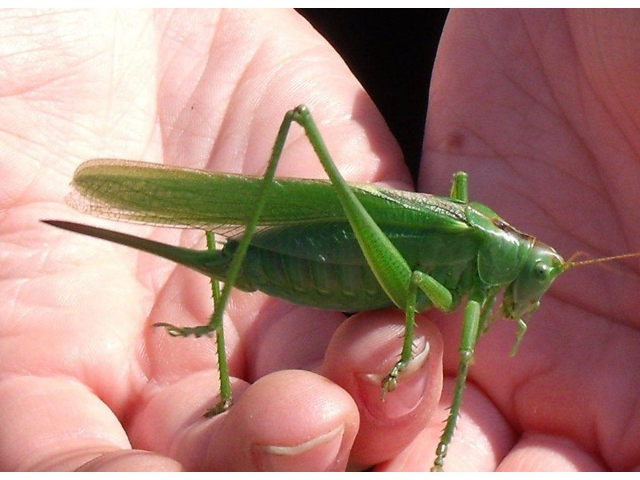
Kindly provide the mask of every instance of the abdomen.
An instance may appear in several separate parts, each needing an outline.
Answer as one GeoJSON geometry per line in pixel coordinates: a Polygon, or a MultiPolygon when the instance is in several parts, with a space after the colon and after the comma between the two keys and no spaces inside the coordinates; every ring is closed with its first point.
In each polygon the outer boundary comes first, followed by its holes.
{"type": "MultiPolygon", "coordinates": [[[[326,261],[317,261],[272,251],[252,245],[248,251],[235,287],[249,291],[258,290],[272,296],[287,300],[297,304],[330,310],[352,312],[377,309],[391,306],[392,303],[365,262],[352,265],[337,264],[326,261]]],[[[231,262],[233,253],[237,247],[237,241],[230,240],[221,253],[231,262]]]]}
{"type": "MultiPolygon", "coordinates": [[[[293,226],[273,228],[256,233],[248,250],[236,284],[237,288],[247,291],[259,290],[267,294],[299,304],[324,309],[351,312],[379,309],[393,305],[371,270],[348,224],[342,223],[328,223],[303,226],[293,226]]],[[[454,293],[454,304],[466,292],[473,273],[475,262],[475,251],[464,237],[440,238],[441,234],[436,232],[408,232],[402,231],[386,231],[391,240],[401,252],[411,267],[432,275],[454,293]]],[[[238,239],[230,239],[215,258],[215,277],[223,281],[238,245],[238,239]]],[[[428,309],[429,303],[423,293],[418,291],[418,310],[428,309]]]]}

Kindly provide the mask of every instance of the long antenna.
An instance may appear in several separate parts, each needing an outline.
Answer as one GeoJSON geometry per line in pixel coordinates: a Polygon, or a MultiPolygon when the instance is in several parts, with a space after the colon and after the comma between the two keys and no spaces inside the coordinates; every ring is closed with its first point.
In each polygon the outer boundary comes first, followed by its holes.
{"type": "Polygon", "coordinates": [[[606,262],[630,258],[640,257],[640,252],[623,254],[614,256],[592,259],[581,261],[577,261],[571,260],[580,255],[584,255],[584,252],[578,252],[575,254],[565,262],[564,270],[572,268],[576,266],[582,266],[586,265],[606,262]]]}

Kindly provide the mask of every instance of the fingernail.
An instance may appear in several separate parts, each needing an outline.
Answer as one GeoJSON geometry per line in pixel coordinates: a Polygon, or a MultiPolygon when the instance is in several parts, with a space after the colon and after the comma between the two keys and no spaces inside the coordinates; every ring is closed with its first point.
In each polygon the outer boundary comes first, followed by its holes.
{"type": "Polygon", "coordinates": [[[343,441],[344,425],[341,425],[329,432],[297,445],[290,446],[276,445],[254,445],[252,451],[254,463],[259,471],[326,471],[333,470],[343,441]]]}
{"type": "Polygon", "coordinates": [[[399,374],[397,388],[390,392],[385,392],[384,401],[382,397],[382,382],[389,372],[362,375],[359,381],[362,389],[362,400],[371,414],[379,418],[398,418],[412,412],[418,405],[423,398],[429,382],[428,370],[424,368],[429,357],[429,345],[423,337],[421,350],[415,356],[404,370],[399,374]]]}

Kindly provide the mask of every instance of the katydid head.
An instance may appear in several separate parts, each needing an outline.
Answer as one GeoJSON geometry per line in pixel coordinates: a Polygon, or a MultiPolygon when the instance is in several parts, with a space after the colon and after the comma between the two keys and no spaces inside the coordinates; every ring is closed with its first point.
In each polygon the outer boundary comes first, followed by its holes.
{"type": "Polygon", "coordinates": [[[516,278],[508,287],[503,298],[502,313],[507,319],[519,320],[532,313],[539,307],[541,299],[558,275],[567,269],[567,264],[554,249],[540,242],[536,241],[516,278]]]}
{"type": "Polygon", "coordinates": [[[567,262],[552,248],[536,240],[518,275],[508,286],[505,292],[501,308],[504,317],[512,320],[516,320],[519,324],[519,331],[516,343],[513,347],[511,352],[513,356],[526,330],[526,323],[523,318],[532,314],[540,306],[540,300],[549,288],[557,276],[569,269],[574,267],[636,257],[640,257],[640,253],[633,253],[582,261],[573,260],[581,253],[574,254],[567,262]]]}

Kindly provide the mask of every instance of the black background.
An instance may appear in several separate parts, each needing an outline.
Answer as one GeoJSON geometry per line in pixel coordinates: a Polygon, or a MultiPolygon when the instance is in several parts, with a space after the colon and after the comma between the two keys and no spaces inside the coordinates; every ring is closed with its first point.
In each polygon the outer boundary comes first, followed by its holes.
{"type": "Polygon", "coordinates": [[[420,158],[427,106],[429,82],[438,44],[449,9],[296,9],[319,31],[340,54],[376,104],[401,147],[408,165],[415,180],[420,158]]]}

